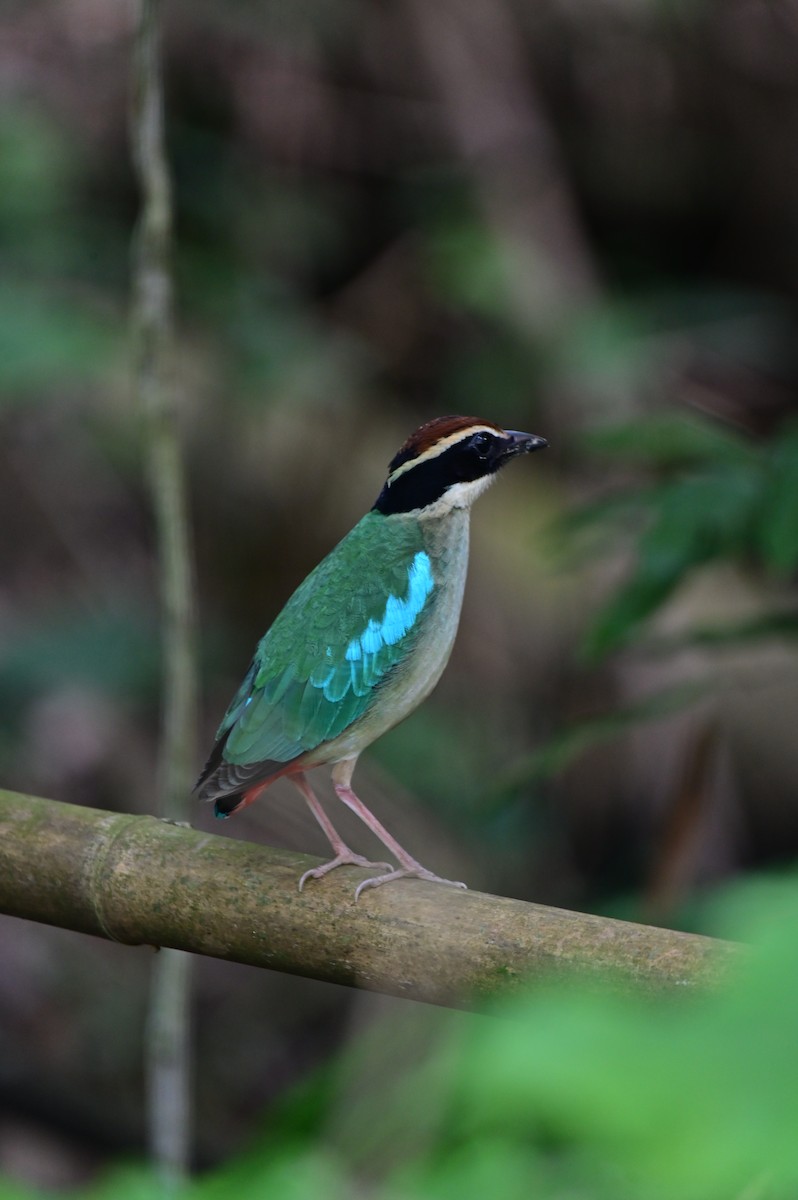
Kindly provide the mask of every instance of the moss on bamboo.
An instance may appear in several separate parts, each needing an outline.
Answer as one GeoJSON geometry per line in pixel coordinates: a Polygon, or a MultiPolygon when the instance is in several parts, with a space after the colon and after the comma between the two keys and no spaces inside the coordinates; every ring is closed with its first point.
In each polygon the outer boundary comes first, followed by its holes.
{"type": "Polygon", "coordinates": [[[712,939],[472,892],[462,892],[415,880],[365,893],[355,905],[353,888],[363,871],[347,867],[298,893],[297,877],[317,860],[278,849],[234,841],[148,817],[109,813],[0,791],[0,911],[130,943],[161,945],[440,1004],[477,1007],[490,995],[518,987],[530,977],[578,979],[582,983],[658,993],[692,989],[716,981],[734,960],[738,948],[712,939]]]}

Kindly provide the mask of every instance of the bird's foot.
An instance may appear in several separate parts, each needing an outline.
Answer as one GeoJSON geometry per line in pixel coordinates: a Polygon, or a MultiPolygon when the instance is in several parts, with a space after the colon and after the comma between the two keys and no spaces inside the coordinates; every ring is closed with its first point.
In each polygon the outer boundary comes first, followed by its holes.
{"type": "Polygon", "coordinates": [[[359,884],[355,892],[355,902],[359,899],[360,895],[365,889],[378,887],[398,879],[410,877],[447,885],[467,890],[467,886],[464,882],[448,880],[438,876],[418,864],[411,866],[396,868],[385,874],[368,879],[359,884]]]}
{"type": "Polygon", "coordinates": [[[379,867],[391,868],[392,864],[383,861],[375,862],[353,852],[347,848],[336,856],[330,861],[318,867],[310,869],[301,876],[298,886],[300,893],[308,879],[320,879],[339,866],[350,865],[368,868],[379,867]]]}

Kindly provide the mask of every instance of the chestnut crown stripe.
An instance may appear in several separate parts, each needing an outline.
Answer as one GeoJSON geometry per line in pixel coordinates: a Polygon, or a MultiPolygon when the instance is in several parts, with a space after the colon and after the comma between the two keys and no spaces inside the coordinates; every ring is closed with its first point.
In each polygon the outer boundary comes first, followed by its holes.
{"type": "Polygon", "coordinates": [[[419,450],[413,454],[413,447],[405,444],[410,453],[409,457],[403,458],[404,446],[394,461],[401,460],[388,476],[387,483],[389,487],[407,471],[442,454],[451,446],[478,432],[483,432],[493,435],[506,436],[499,427],[482,422],[476,421],[459,425],[454,431],[442,436],[438,435],[425,449],[419,449],[427,439],[417,439],[419,450]]]}

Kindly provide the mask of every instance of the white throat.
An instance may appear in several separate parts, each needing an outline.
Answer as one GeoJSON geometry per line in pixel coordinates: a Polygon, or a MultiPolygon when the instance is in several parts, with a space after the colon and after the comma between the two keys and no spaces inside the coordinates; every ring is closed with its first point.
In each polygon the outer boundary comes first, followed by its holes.
{"type": "Polygon", "coordinates": [[[475,480],[455,483],[449,487],[439,499],[421,509],[414,511],[425,519],[443,517],[455,509],[469,509],[474,502],[492,483],[496,477],[494,473],[475,480]]]}

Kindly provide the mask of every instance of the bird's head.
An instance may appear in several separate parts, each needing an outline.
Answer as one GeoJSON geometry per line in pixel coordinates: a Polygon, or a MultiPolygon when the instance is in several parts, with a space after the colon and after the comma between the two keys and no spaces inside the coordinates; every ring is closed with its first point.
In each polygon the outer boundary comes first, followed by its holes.
{"type": "Polygon", "coordinates": [[[544,437],[501,428],[486,420],[463,416],[446,416],[433,419],[416,430],[401,447],[389,465],[388,478],[374,506],[375,510],[385,515],[416,512],[421,516],[442,516],[454,508],[468,507],[490,484],[501,467],[513,457],[547,447],[544,437]]]}

